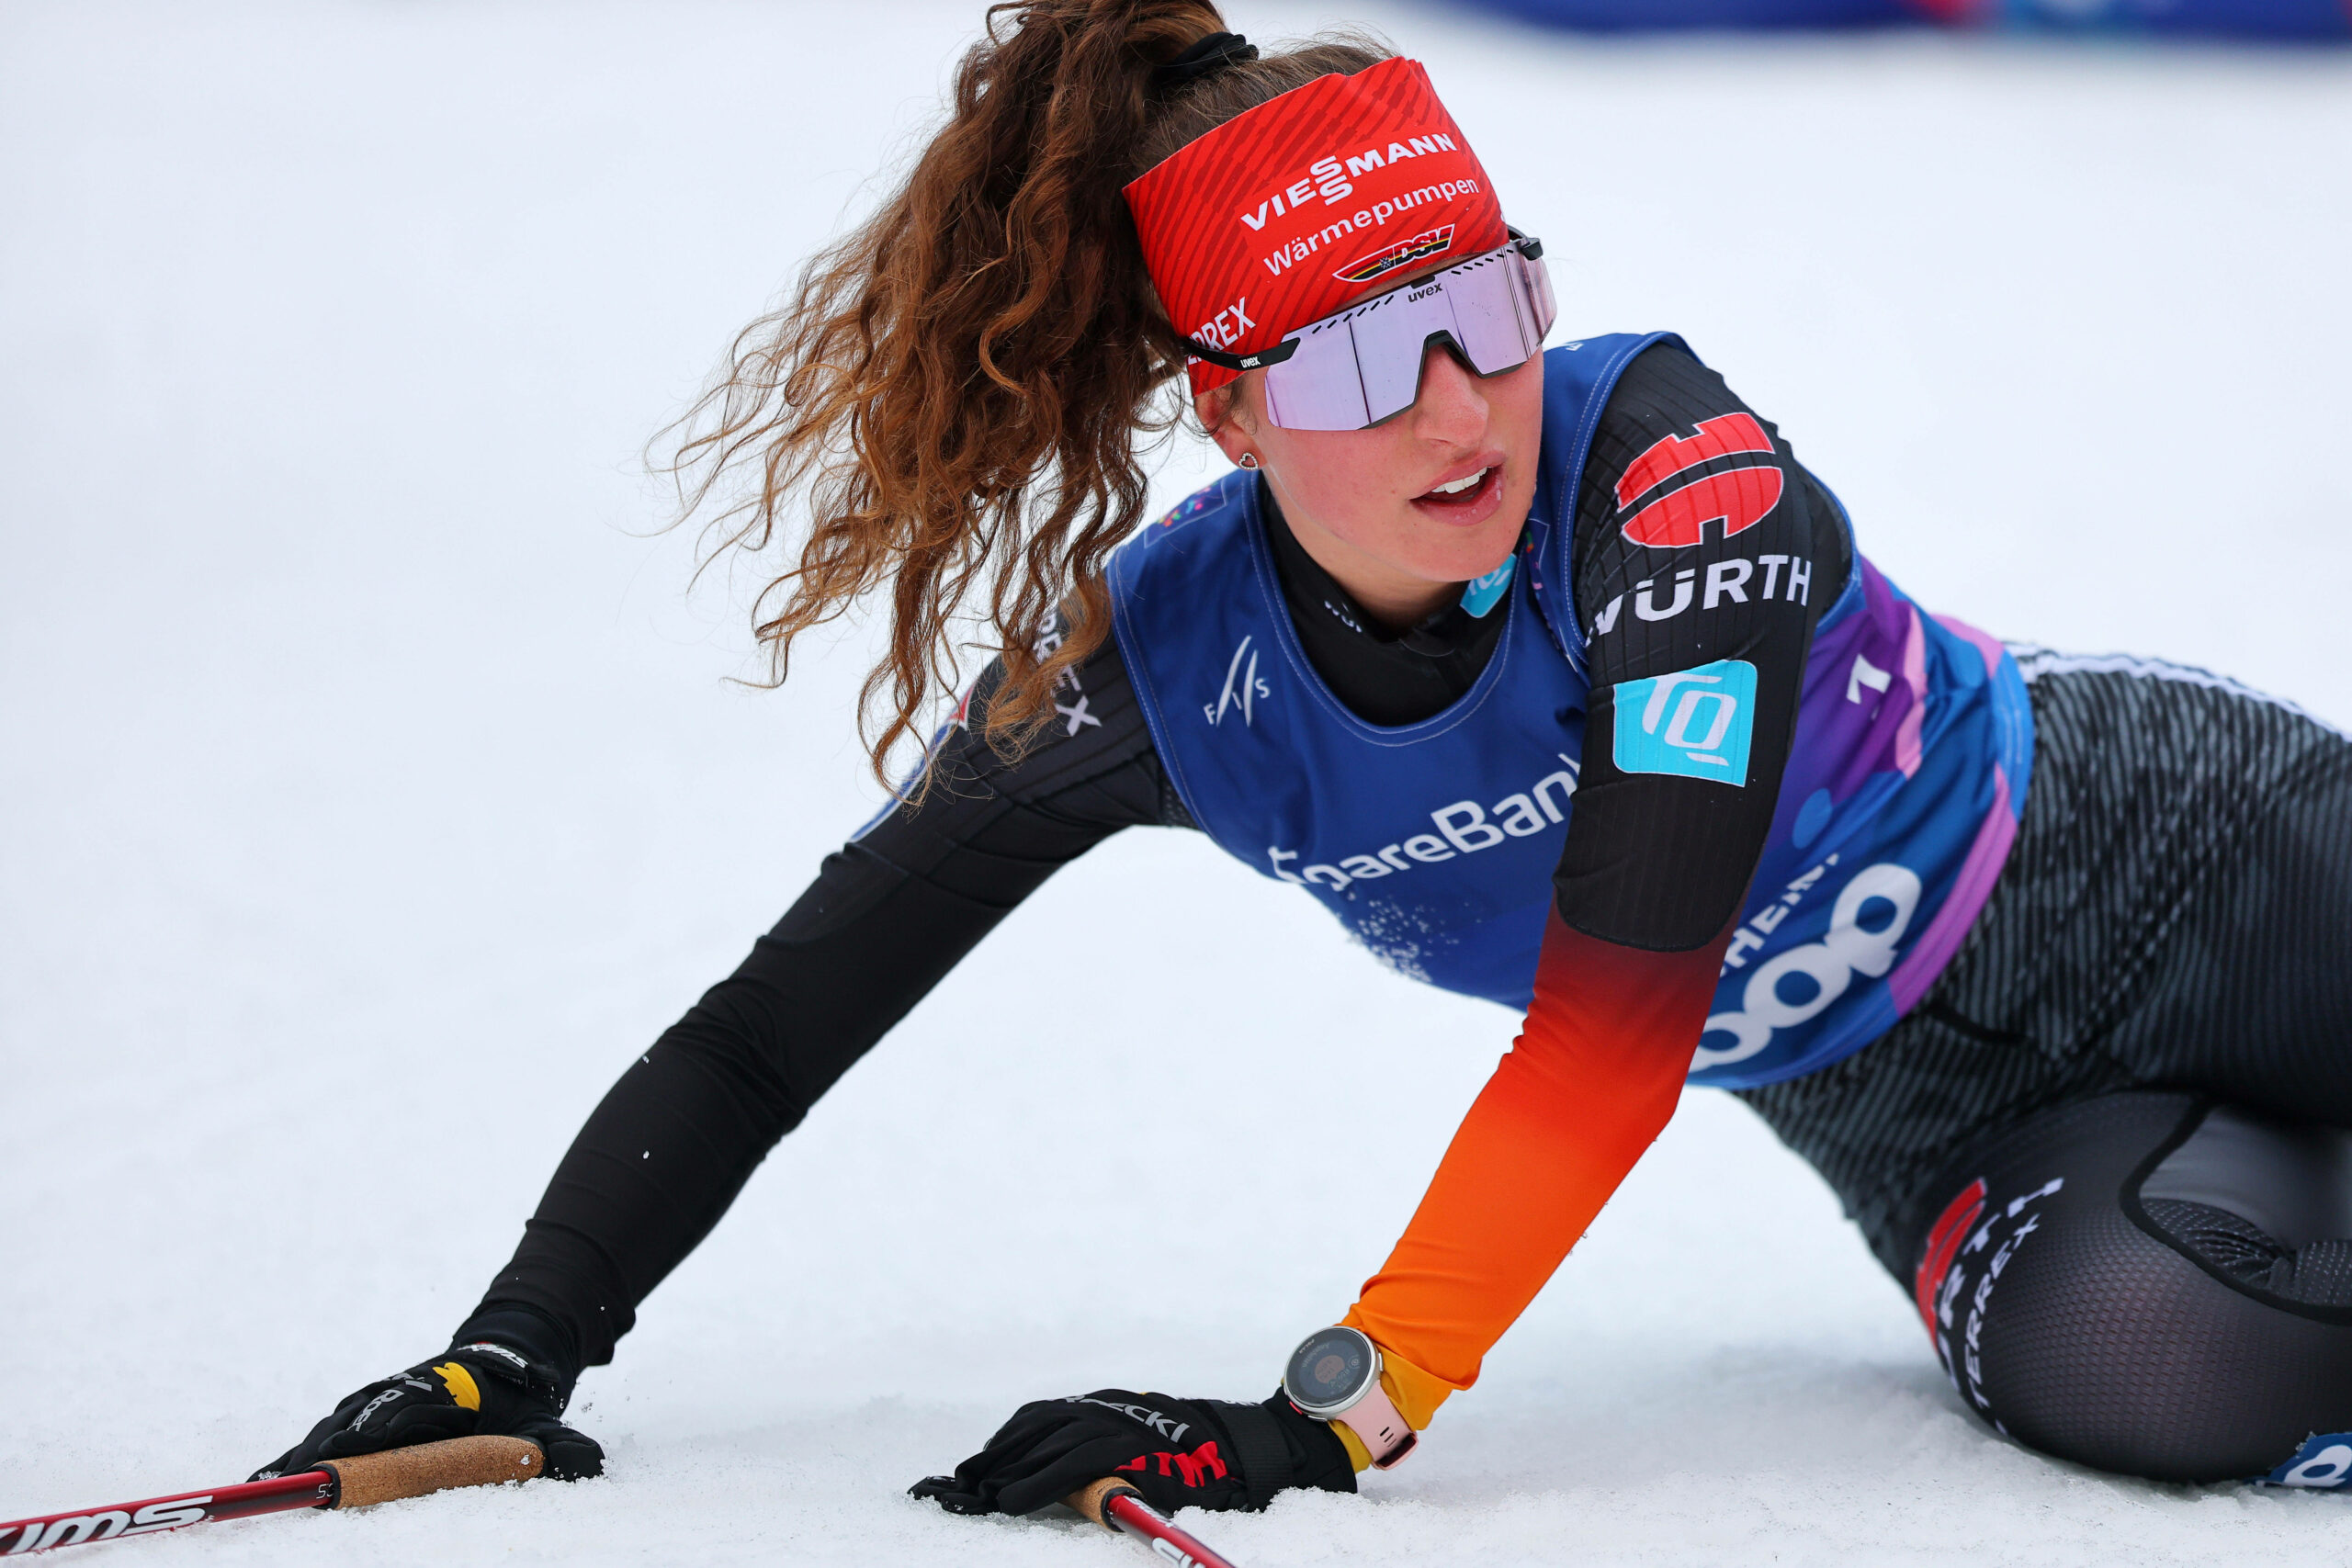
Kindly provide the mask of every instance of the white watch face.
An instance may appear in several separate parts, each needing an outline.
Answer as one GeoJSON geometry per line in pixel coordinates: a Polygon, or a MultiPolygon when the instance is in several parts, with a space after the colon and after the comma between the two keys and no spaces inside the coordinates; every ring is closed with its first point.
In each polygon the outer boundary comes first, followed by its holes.
{"type": "Polygon", "coordinates": [[[1377,1373],[1377,1354],[1370,1339],[1358,1330],[1336,1325],[1309,1336],[1292,1354],[1283,1379],[1285,1394],[1304,1412],[1310,1415],[1329,1415],[1351,1407],[1368,1392],[1377,1373]]]}

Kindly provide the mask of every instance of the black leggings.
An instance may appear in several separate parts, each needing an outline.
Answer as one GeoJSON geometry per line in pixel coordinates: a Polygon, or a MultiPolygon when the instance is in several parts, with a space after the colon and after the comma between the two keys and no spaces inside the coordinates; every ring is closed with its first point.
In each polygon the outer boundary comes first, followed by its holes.
{"type": "Polygon", "coordinates": [[[2122,1091],[2041,1113],[1993,1147],[1928,1231],[1914,1294],[1955,1390],[1987,1420],[2025,1444],[2103,1469],[2176,1482],[2267,1477],[2305,1484],[2342,1485],[2352,1467],[2324,1457],[2339,1444],[2352,1456],[2352,1133],[2279,1123],[2189,1095],[2122,1091]]]}
{"type": "Polygon", "coordinates": [[[2352,743],[2304,716],[2209,675],[2143,660],[2080,660],[2020,649],[2034,701],[2038,751],[2023,825],[2000,884],[1951,969],[1896,1029],[1842,1064],[1742,1096],[1832,1183],[1883,1264],[1912,1294],[1963,1400],[2002,1430],[2044,1451],[2111,1471],[2180,1481],[2263,1477],[2326,1486],[2352,1474],[2352,743]]]}

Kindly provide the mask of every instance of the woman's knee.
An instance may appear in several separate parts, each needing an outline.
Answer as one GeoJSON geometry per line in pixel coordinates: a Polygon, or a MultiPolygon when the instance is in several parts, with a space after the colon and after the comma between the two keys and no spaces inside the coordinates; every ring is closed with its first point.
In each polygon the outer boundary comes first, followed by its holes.
{"type": "Polygon", "coordinates": [[[2109,1471],[2181,1482],[2276,1477],[2301,1462],[2300,1483],[2337,1484],[2352,1477],[2352,1450],[2334,1467],[2306,1439],[2352,1430],[2352,1304],[2291,1297],[2269,1287],[2294,1277],[2291,1252],[2247,1220],[2198,1203],[2141,1201],[2141,1183],[2199,1127],[2204,1109],[2187,1096],[2130,1093],[2044,1113],[1986,1153],[1981,1171],[1947,1202],[1922,1246],[1916,1282],[1918,1307],[1961,1397],[1998,1429],[2041,1450],[2109,1471]]]}

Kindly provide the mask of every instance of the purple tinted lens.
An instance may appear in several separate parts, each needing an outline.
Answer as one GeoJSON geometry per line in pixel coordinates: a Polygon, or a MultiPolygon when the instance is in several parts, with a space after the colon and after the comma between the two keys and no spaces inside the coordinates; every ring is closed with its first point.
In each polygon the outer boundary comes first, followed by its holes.
{"type": "Polygon", "coordinates": [[[1482,375],[1493,375],[1524,362],[1540,341],[1542,333],[1535,328],[1524,282],[1524,261],[1512,252],[1476,260],[1463,270],[1467,275],[1450,287],[1456,325],[1456,339],[1472,367],[1482,375]]]}
{"type": "Polygon", "coordinates": [[[1523,276],[1528,288],[1536,323],[1538,339],[1548,333],[1556,318],[1556,307],[1546,266],[1540,256],[1532,260],[1522,260],[1523,276]]]}
{"type": "Polygon", "coordinates": [[[1442,275],[1382,297],[1367,305],[1351,321],[1358,367],[1363,385],[1370,423],[1385,419],[1409,407],[1417,398],[1421,367],[1431,336],[1452,333],[1455,318],[1442,275]]]}
{"type": "Polygon", "coordinates": [[[1265,386],[1270,417],[1275,424],[1292,429],[1346,430],[1363,428],[1403,411],[1416,400],[1422,365],[1432,340],[1449,340],[1479,375],[1491,376],[1517,367],[1536,352],[1551,322],[1550,294],[1542,265],[1510,249],[1480,257],[1315,324],[1295,337],[1299,345],[1289,359],[1267,368],[1265,386]]]}
{"type": "Polygon", "coordinates": [[[1354,430],[1372,423],[1349,326],[1339,319],[1313,325],[1297,338],[1298,346],[1290,358],[1267,368],[1264,388],[1270,420],[1279,427],[1309,430],[1354,430]]]}

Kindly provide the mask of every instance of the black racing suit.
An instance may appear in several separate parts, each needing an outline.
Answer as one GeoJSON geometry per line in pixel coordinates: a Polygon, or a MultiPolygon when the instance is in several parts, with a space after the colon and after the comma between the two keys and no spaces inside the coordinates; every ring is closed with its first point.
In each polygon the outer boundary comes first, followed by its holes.
{"type": "MultiPolygon", "coordinates": [[[[765,1154],[831,1085],[1048,874],[1113,832],[1136,825],[1191,826],[1154,752],[1115,644],[1108,644],[1079,671],[1087,719],[1055,728],[1016,761],[995,755],[972,722],[950,735],[932,790],[826,860],[815,882],[744,962],[633,1064],[591,1117],[557,1171],[515,1257],[492,1283],[482,1310],[521,1307],[549,1319],[535,1347],[562,1367],[604,1364],[646,1294],[708,1233],[765,1154]]],[[[1791,737],[1814,618],[1834,588],[1806,606],[1758,599],[1595,640],[1594,689],[1724,657],[1732,649],[1758,668],[1758,710],[1747,790],[1612,768],[1606,723],[1589,725],[1584,773],[1558,884],[1562,915],[1598,938],[1660,950],[1692,948],[1727,925],[1762,847],[1791,737]],[[1707,788],[1735,798],[1693,812],[1689,796],[1707,788]]],[[[1268,528],[1285,599],[1308,659],[1339,697],[1372,723],[1409,724],[1442,710],[1472,687],[1498,641],[1506,617],[1449,608],[1398,635],[1387,635],[1278,523],[1268,528]]],[[[1576,553],[1584,603],[1602,603],[1656,568],[1619,530],[1616,479],[1659,440],[1747,407],[1684,350],[1653,345],[1621,378],[1596,432],[1578,508],[1576,553]]],[[[1834,505],[1775,435],[1787,499],[1734,544],[1713,537],[1700,552],[1775,549],[1820,560],[1826,584],[1842,581],[1852,558],[1834,505]]],[[[983,714],[998,675],[991,668],[973,693],[974,717],[983,714]]]]}
{"type": "MultiPolygon", "coordinates": [[[[1819,1167],[1886,1264],[1909,1280],[1937,1211],[2007,1136],[2032,1139],[2038,1117],[2153,1083],[2352,1127],[2352,1084],[2332,1045],[2341,1021],[2352,1020],[2352,967],[2335,941],[2352,920],[2352,748],[2252,696],[2109,671],[2044,673],[2032,688],[2041,728],[2035,780],[2011,865],[1951,972],[1890,1035],[1824,1071],[1743,1096],[1819,1167]],[[2212,1013],[2243,947],[2183,955],[2200,924],[2225,928],[2257,894],[2232,890],[2246,879],[2245,846],[2283,837],[2327,880],[2324,919],[2291,941],[2277,897],[2266,926],[2280,1003],[2317,1033],[2273,1028],[2249,1061],[2212,1013]],[[2166,792],[2196,780],[2209,793],[2267,763],[2281,783],[2271,795],[2241,791],[2231,853],[2211,853],[2198,815],[2166,792]],[[2159,871],[2160,852],[2131,860],[2132,876],[2100,863],[2140,830],[2140,814],[2162,798],[2166,849],[2189,853],[2195,871],[2159,871]],[[2168,750],[2144,750],[2148,718],[2130,727],[2070,716],[2138,702],[2184,732],[2168,750]],[[2187,738],[2207,708],[2234,726],[2233,748],[2201,753],[2187,738]],[[2028,996],[2016,978],[2054,974],[2026,1020],[2009,1003],[2028,996]],[[2144,1025],[2121,1050],[2112,1017],[2136,1008],[2144,1025]]],[[[1092,722],[1055,728],[1017,760],[999,757],[967,727],[941,754],[935,788],[826,859],[817,879],[745,960],[628,1068],[581,1130],[504,1268],[459,1337],[502,1338],[566,1372],[607,1362],[639,1303],[716,1224],[767,1151],[1007,913],[1057,868],[1110,834],[1135,826],[1191,827],[1146,732],[1115,643],[1080,672],[1092,722]]],[[[2185,1433],[2151,1447],[2136,1437],[2157,1419],[2151,1403],[2098,1391],[2145,1378],[2097,1342],[2072,1347],[2065,1410],[2098,1404],[2113,1417],[2087,1439],[2052,1416],[2039,1374],[1997,1374],[2003,1355],[2035,1366],[2052,1332],[2019,1312],[1985,1377],[1954,1375],[2012,1430],[2054,1451],[2142,1473],[2227,1475],[2267,1470],[2308,1405],[2352,1427],[2352,1327],[2324,1371],[2311,1353],[2282,1364],[2319,1392],[2288,1411],[2278,1396],[2241,1380],[2185,1433]]],[[[1672,787],[1690,781],[1613,775],[1607,755],[1589,751],[1570,853],[1610,864],[1613,840],[1655,837],[1668,819],[1686,829],[1683,875],[1575,885],[1564,874],[1563,910],[1598,936],[1662,949],[1692,946],[1736,906],[1770,823],[1771,791],[1751,792],[1756,810],[1706,816],[1705,832],[1673,816],[1672,787]]],[[[1448,609],[1400,635],[1385,635],[1277,522],[1269,528],[1283,590],[1306,655],[1335,694],[1363,718],[1408,724],[1439,712],[1470,688],[1493,649],[1505,619],[1448,609]]],[[[1662,434],[1748,411],[1686,353],[1657,344],[1629,367],[1603,413],[1578,502],[1579,603],[1619,570],[1611,554],[1616,473],[1662,434]]],[[[2340,1288],[2309,1265],[2295,1286],[2324,1305],[2250,1295],[2231,1269],[2301,1255],[2243,1213],[2258,1237],[2207,1267],[2213,1223],[2132,1233],[2235,1302],[2262,1308],[2233,1317],[2199,1304],[2193,1290],[2162,1331],[2217,1354],[2335,1312],[2352,1323],[2352,1269],[2340,1288]]],[[[1792,728],[1810,615],[1800,626],[1738,629],[1791,725],[1759,725],[1760,776],[1776,781],[1792,728]]],[[[1833,507],[1775,436],[1792,486],[1777,526],[1842,580],[1851,558],[1833,507]]],[[[1610,683],[1720,655],[1620,638],[1622,668],[1593,671],[1596,695],[1610,683]]],[[[2055,1245],[2017,1249],[2020,1269],[2047,1268],[2060,1302],[2096,1293],[2100,1265],[2062,1258],[2055,1245]]],[[[2127,1189],[2120,1180],[2098,1211],[2120,1213],[2127,1189]]],[[[996,671],[982,676],[973,706],[984,715],[996,671]]],[[[1675,635],[1724,637],[1690,616],[1675,635]]]]}

